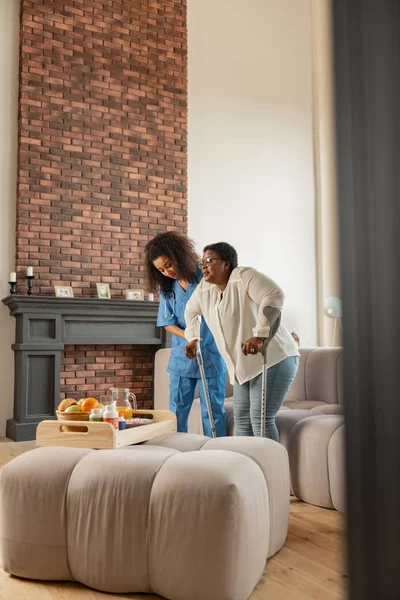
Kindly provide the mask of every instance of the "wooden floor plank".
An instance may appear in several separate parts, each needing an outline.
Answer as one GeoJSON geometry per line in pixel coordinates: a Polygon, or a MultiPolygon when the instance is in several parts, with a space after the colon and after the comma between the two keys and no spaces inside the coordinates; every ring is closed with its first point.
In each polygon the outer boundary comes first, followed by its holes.
{"type": "Polygon", "coordinates": [[[338,520],[337,515],[337,511],[332,509],[325,509],[311,504],[307,504],[294,497],[291,497],[291,513],[301,515],[302,518],[306,519],[310,516],[314,524],[319,523],[323,525],[331,525],[340,530],[344,530],[345,526],[345,519],[338,520]]]}
{"type": "MultiPolygon", "coordinates": [[[[316,583],[320,582],[328,589],[334,591],[343,586],[345,579],[345,575],[343,567],[338,569],[336,563],[329,566],[319,564],[316,566],[315,561],[307,556],[307,552],[304,547],[308,544],[303,544],[303,549],[293,550],[288,543],[285,545],[276,557],[276,562],[287,568],[292,568],[300,572],[312,581],[316,583]]],[[[267,572],[268,575],[268,567],[267,572]]]]}
{"type": "Polygon", "coordinates": [[[252,595],[250,600],[309,600],[310,596],[302,593],[298,589],[288,590],[280,583],[267,578],[266,572],[260,583],[256,587],[252,595]]]}
{"type": "Polygon", "coordinates": [[[338,600],[343,598],[343,590],[333,589],[328,589],[323,581],[316,580],[309,577],[301,571],[281,563],[278,557],[268,566],[266,576],[272,580],[278,583],[290,593],[295,590],[297,595],[304,594],[308,599],[321,600],[338,600]]]}
{"type": "MultiPolygon", "coordinates": [[[[289,531],[287,541],[283,549],[268,561],[264,573],[249,600],[345,600],[347,583],[344,561],[345,526],[343,516],[335,511],[325,509],[304,503],[295,498],[291,498],[289,531]]],[[[103,600],[114,598],[138,600],[162,600],[158,595],[132,594],[118,595],[102,593],[72,582],[39,582],[21,579],[9,576],[0,568],[0,600],[103,600]]],[[[35,442],[13,442],[5,438],[0,438],[0,467],[17,456],[35,447],[35,442]]]]}
{"type": "Polygon", "coordinates": [[[334,527],[324,527],[319,524],[313,524],[310,519],[304,520],[297,514],[291,514],[291,525],[290,532],[298,537],[302,540],[314,544],[320,548],[335,553],[339,556],[343,552],[344,538],[344,532],[336,530],[334,527]]]}
{"type": "Polygon", "coordinates": [[[292,528],[290,525],[287,540],[285,546],[309,559],[317,569],[326,567],[337,573],[343,575],[345,572],[345,562],[343,554],[325,549],[322,553],[320,547],[310,542],[305,542],[302,538],[295,535],[291,532],[292,528]]]}
{"type": "Polygon", "coordinates": [[[24,442],[12,442],[6,438],[2,438],[2,440],[7,440],[0,443],[0,467],[4,465],[11,460],[21,454],[29,450],[36,448],[36,445],[34,441],[24,442]]]}

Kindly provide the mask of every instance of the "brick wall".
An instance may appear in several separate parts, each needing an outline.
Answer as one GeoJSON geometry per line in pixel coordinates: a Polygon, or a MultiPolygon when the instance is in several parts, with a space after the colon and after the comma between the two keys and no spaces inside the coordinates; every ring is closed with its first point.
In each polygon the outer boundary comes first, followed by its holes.
{"type": "MultiPolygon", "coordinates": [[[[16,247],[17,293],[27,293],[24,278],[27,265],[35,268],[34,294],[53,295],[53,285],[72,285],[75,296],[96,296],[96,282],[109,283],[113,297],[123,296],[126,288],[144,288],[143,248],[146,242],[159,231],[177,228],[186,232],[187,211],[187,72],[186,0],[21,0],[19,152],[16,247]]],[[[145,405],[151,397],[151,375],[148,371],[153,355],[151,348],[68,347],[63,360],[62,396],[95,395],[114,384],[122,383],[136,391],[145,405]]]]}
{"type": "Polygon", "coordinates": [[[93,396],[97,398],[102,395],[111,387],[129,388],[136,395],[139,408],[150,408],[152,404],[152,379],[154,350],[151,346],[129,345],[81,345],[77,346],[67,345],[62,359],[60,388],[61,398],[70,397],[79,400],[79,398],[93,396]]]}
{"type": "MultiPolygon", "coordinates": [[[[186,0],[50,0],[21,0],[21,20],[19,150],[16,261],[19,277],[23,277],[27,265],[33,265],[35,274],[34,293],[51,295],[55,284],[72,285],[75,295],[95,296],[95,282],[100,281],[110,283],[113,296],[120,296],[127,287],[144,288],[142,252],[147,240],[161,230],[178,228],[185,231],[187,210],[186,180],[187,176],[187,79],[186,0]]],[[[17,289],[25,294],[25,285],[20,284],[17,289]]]]}

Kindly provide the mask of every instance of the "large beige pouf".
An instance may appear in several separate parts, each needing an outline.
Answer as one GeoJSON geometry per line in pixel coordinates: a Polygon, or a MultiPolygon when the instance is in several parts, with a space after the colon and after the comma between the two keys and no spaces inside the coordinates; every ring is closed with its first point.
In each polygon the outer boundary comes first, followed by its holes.
{"type": "MultiPolygon", "coordinates": [[[[236,443],[227,447],[224,438],[202,442],[195,436],[199,449],[184,452],[164,446],[144,445],[125,449],[96,451],[70,448],[44,447],[24,454],[7,464],[1,471],[0,506],[1,514],[1,557],[5,571],[20,577],[47,580],[75,580],[96,589],[113,593],[153,592],[172,600],[247,600],[262,574],[272,544],[283,543],[286,536],[289,507],[289,479],[287,454],[282,446],[269,440],[235,438],[236,443]],[[282,499],[273,492],[275,485],[282,491],[282,499]],[[270,522],[279,516],[280,524],[270,522]],[[274,506],[281,501],[285,508],[274,506]]],[[[185,444],[192,437],[182,433],[185,444]]]]}

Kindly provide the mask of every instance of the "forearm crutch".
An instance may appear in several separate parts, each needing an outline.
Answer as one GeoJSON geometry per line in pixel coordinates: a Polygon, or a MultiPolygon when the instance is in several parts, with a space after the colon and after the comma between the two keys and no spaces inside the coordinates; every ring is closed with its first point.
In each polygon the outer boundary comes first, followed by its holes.
{"type": "Polygon", "coordinates": [[[215,438],[216,434],[215,426],[209,394],[208,389],[207,383],[205,375],[204,367],[202,355],[200,347],[200,342],[196,340],[196,355],[201,377],[207,408],[211,429],[212,437],[215,438]]]}
{"type": "Polygon", "coordinates": [[[264,315],[268,320],[270,325],[269,337],[265,341],[260,351],[263,355],[262,376],[262,387],[261,410],[261,437],[265,437],[265,423],[267,400],[267,353],[269,344],[279,328],[281,319],[281,310],[274,307],[266,306],[263,311],[264,315]]]}

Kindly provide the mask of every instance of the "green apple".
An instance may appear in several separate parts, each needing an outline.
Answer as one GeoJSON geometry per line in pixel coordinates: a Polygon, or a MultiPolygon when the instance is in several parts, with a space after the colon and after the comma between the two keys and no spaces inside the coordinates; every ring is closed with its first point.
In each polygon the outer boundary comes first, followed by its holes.
{"type": "Polygon", "coordinates": [[[81,412],[81,409],[79,405],[72,405],[67,408],[66,408],[64,412],[67,413],[77,413],[81,412]]]}
{"type": "Polygon", "coordinates": [[[104,405],[101,403],[100,402],[98,408],[102,410],[104,410],[105,406],[104,408],[104,405]]]}

